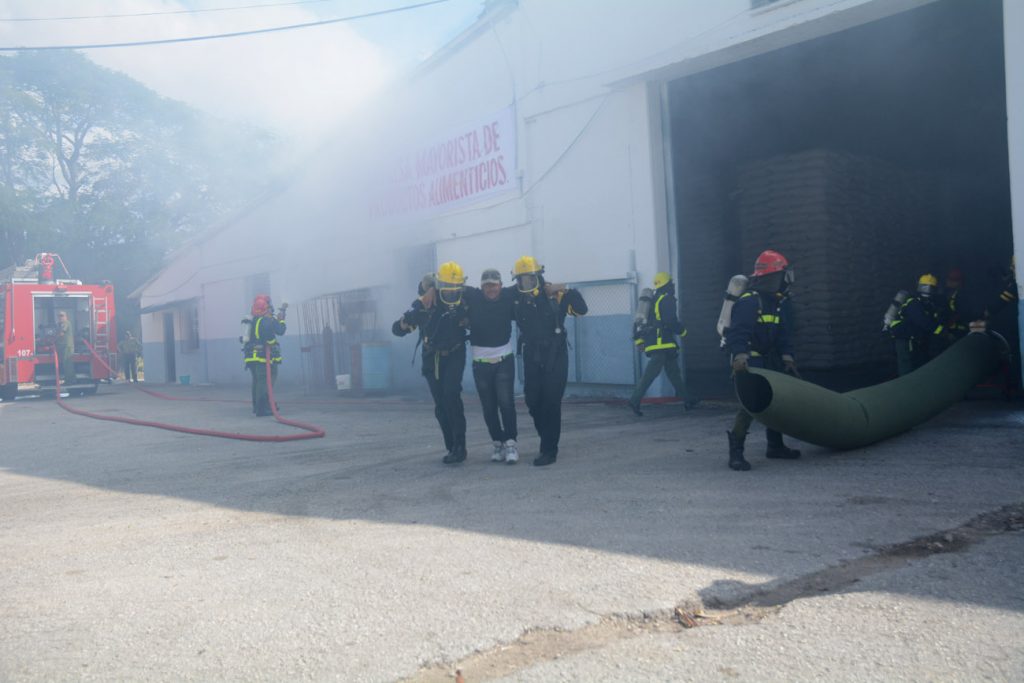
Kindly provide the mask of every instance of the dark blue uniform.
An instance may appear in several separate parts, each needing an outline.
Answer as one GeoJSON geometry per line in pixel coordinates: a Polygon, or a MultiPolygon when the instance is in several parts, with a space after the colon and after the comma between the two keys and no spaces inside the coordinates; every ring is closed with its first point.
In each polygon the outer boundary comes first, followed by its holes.
{"type": "Polygon", "coordinates": [[[944,330],[939,307],[928,297],[914,296],[907,299],[901,307],[896,318],[890,326],[890,332],[893,336],[897,359],[897,369],[900,376],[906,375],[925,364],[939,349],[938,337],[944,330]]]}
{"type": "Polygon", "coordinates": [[[281,349],[277,337],[286,333],[286,323],[270,314],[255,318],[250,324],[249,342],[243,350],[245,365],[252,375],[252,400],[253,412],[258,416],[267,416],[272,414],[269,397],[266,373],[267,354],[269,350],[271,366],[271,383],[276,382],[278,367],[282,361],[281,349]]]}
{"type": "MultiPolygon", "coordinates": [[[[782,371],[783,367],[782,356],[793,356],[786,301],[783,296],[761,293],[751,290],[742,294],[733,306],[730,325],[726,332],[726,348],[733,357],[739,354],[749,354],[748,366],[763,368],[782,371]]],[[[733,437],[741,441],[746,437],[753,419],[749,413],[742,409],[737,414],[732,433],[733,437]]],[[[782,447],[782,436],[779,431],[766,430],[769,449],[782,447]]]]}
{"type": "Polygon", "coordinates": [[[561,426],[561,403],[567,382],[568,364],[567,341],[564,324],[567,315],[584,315],[588,309],[583,297],[577,290],[567,289],[549,297],[545,294],[543,279],[539,277],[540,282],[536,291],[524,293],[513,287],[508,288],[515,292],[514,314],[519,330],[519,342],[522,348],[524,397],[540,439],[540,456],[534,462],[535,466],[553,463],[557,457],[561,426]]]}
{"type": "Polygon", "coordinates": [[[446,462],[458,462],[466,457],[466,423],[461,393],[461,383],[466,361],[467,315],[465,305],[450,306],[437,302],[430,308],[425,308],[421,300],[417,298],[399,321],[393,323],[392,332],[397,336],[405,336],[410,330],[402,329],[401,322],[413,329],[419,329],[422,346],[422,371],[428,383],[435,406],[435,416],[442,431],[445,447],[448,453],[446,462]]]}
{"type": "Polygon", "coordinates": [[[678,344],[675,337],[683,337],[688,333],[678,318],[674,284],[671,281],[655,290],[649,322],[646,327],[638,331],[636,343],[643,347],[648,360],[645,370],[629,400],[630,406],[639,414],[640,401],[663,369],[674,387],[676,398],[684,399],[686,393],[678,359],[678,344]]]}

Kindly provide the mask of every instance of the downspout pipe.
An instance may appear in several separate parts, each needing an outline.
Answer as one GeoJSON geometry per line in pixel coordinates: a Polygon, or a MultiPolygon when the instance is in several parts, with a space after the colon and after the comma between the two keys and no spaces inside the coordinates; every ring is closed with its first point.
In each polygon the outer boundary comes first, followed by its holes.
{"type": "Polygon", "coordinates": [[[1009,350],[1004,339],[992,332],[972,332],[916,371],[885,383],[844,393],[838,393],[783,373],[756,368],[737,374],[735,380],[736,393],[743,407],[766,426],[808,443],[840,450],[855,449],[898,435],[928,420],[962,399],[967,391],[993,373],[1009,350]]]}

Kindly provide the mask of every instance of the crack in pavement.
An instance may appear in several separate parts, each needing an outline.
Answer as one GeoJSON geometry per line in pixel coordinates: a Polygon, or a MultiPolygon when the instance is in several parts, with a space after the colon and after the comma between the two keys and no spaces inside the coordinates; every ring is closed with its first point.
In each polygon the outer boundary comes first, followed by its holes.
{"type": "Polygon", "coordinates": [[[773,582],[760,586],[736,582],[718,582],[698,593],[721,592],[722,586],[729,586],[731,594],[740,591],[739,597],[726,599],[715,597],[683,603],[673,609],[647,611],[637,614],[616,614],[603,616],[595,623],[576,629],[543,628],[529,629],[513,642],[474,653],[454,663],[446,662],[425,665],[416,673],[402,680],[408,683],[431,683],[452,680],[457,669],[464,681],[483,681],[508,676],[538,664],[652,633],[665,633],[706,626],[733,626],[757,623],[775,614],[792,601],[842,590],[869,576],[902,568],[913,561],[937,554],[961,552],[991,536],[1024,530],[1024,503],[1017,503],[981,514],[960,526],[901,543],[880,547],[872,555],[848,561],[780,583],[773,582]]]}

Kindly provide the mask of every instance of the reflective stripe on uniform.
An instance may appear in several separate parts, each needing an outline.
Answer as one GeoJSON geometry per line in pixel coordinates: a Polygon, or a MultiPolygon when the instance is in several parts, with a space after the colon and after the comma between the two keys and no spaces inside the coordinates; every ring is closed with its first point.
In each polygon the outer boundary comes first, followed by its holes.
{"type": "MultiPolygon", "coordinates": [[[[645,352],[664,349],[677,349],[678,345],[672,340],[666,342],[662,337],[662,328],[658,324],[657,329],[658,334],[656,343],[645,347],[645,352]]],[[[655,301],[654,308],[655,318],[660,324],[661,320],[660,307],[661,302],[667,294],[663,294],[655,301]]]]}
{"type": "Polygon", "coordinates": [[[252,354],[244,359],[245,364],[252,362],[266,363],[266,355],[260,354],[260,350],[266,345],[270,346],[272,351],[270,359],[272,363],[278,363],[282,362],[282,356],[273,354],[274,347],[278,345],[277,339],[266,342],[260,342],[259,335],[260,325],[263,318],[261,317],[255,321],[254,327],[253,338],[257,343],[253,349],[252,354]]]}

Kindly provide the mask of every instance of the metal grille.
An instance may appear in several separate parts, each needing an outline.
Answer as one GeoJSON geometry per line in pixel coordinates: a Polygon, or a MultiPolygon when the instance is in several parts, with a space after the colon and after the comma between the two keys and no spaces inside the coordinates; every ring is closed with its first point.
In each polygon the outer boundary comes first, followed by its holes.
{"type": "Polygon", "coordinates": [[[569,356],[569,382],[577,384],[604,385],[634,385],[638,377],[638,359],[632,340],[632,322],[637,296],[636,285],[632,280],[623,279],[577,283],[570,285],[580,291],[588,305],[588,315],[579,318],[567,317],[566,329],[571,346],[569,356]]]}
{"type": "Polygon", "coordinates": [[[336,388],[336,375],[351,375],[359,370],[359,354],[364,343],[379,341],[382,334],[377,325],[377,298],[370,288],[324,295],[302,302],[297,309],[301,343],[303,380],[307,390],[316,391],[336,388]]]}

